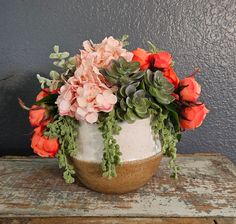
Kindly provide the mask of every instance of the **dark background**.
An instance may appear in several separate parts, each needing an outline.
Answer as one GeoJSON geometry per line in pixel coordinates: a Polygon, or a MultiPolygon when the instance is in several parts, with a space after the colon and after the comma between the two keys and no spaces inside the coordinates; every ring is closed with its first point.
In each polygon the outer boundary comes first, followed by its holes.
{"type": "Polygon", "coordinates": [[[17,97],[19,96],[30,106],[33,102],[36,94],[40,89],[35,74],[47,75],[53,67],[48,57],[54,44],[59,44],[61,48],[75,54],[80,49],[83,40],[91,39],[98,43],[106,36],[112,35],[117,38],[126,33],[130,36],[129,50],[138,47],[147,47],[146,43],[149,39],[160,48],[170,51],[174,55],[176,73],[181,77],[188,75],[197,67],[201,68],[202,73],[198,75],[197,80],[202,84],[202,93],[201,100],[206,103],[210,111],[203,125],[198,129],[184,134],[182,141],[178,146],[179,152],[189,153],[196,152],[221,152],[236,162],[236,99],[235,95],[236,87],[236,0],[168,0],[162,1],[146,0],[128,0],[124,1],[112,0],[86,0],[74,1],[52,0],[48,1],[42,0],[0,0],[0,118],[0,155],[10,154],[27,155],[32,153],[30,146],[30,134],[32,130],[27,119],[28,114],[18,106],[17,97]]]}

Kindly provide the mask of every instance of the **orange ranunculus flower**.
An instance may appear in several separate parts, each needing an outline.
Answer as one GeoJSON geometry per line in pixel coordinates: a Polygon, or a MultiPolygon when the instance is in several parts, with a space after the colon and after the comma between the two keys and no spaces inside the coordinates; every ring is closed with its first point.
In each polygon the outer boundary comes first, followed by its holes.
{"type": "Polygon", "coordinates": [[[182,112],[182,116],[184,117],[180,120],[180,124],[181,128],[186,129],[193,129],[199,127],[202,123],[205,118],[206,114],[210,111],[204,106],[206,105],[202,104],[199,103],[199,104],[190,107],[186,107],[182,112]]]}
{"type": "Polygon", "coordinates": [[[59,145],[58,140],[57,138],[53,138],[51,139],[45,136],[43,136],[43,126],[40,126],[36,128],[34,134],[32,138],[31,146],[34,150],[35,153],[42,157],[55,157],[55,156],[59,149],[59,145]]]}
{"type": "Polygon", "coordinates": [[[174,85],[175,89],[177,88],[179,83],[179,79],[178,77],[172,68],[166,68],[168,69],[164,69],[164,75],[169,81],[170,82],[174,85]]]}
{"type": "Polygon", "coordinates": [[[57,93],[60,89],[60,88],[52,90],[51,92],[49,89],[50,88],[45,88],[41,90],[38,94],[36,98],[36,101],[38,101],[48,96],[49,94],[53,94],[57,93]]]}
{"type": "Polygon", "coordinates": [[[36,98],[36,101],[38,101],[44,98],[49,95],[49,88],[44,88],[43,90],[39,92],[36,98]]]}
{"type": "Polygon", "coordinates": [[[195,76],[191,76],[186,78],[182,80],[181,79],[179,86],[182,87],[180,93],[181,100],[189,101],[192,102],[196,102],[201,92],[201,87],[196,81],[194,77],[195,76]]]}
{"type": "Polygon", "coordinates": [[[132,51],[133,55],[132,61],[135,61],[140,63],[140,69],[143,70],[148,69],[150,65],[149,57],[150,53],[144,50],[145,49],[138,48],[137,49],[132,51]]]}
{"type": "Polygon", "coordinates": [[[34,105],[30,108],[29,115],[29,120],[32,126],[38,126],[44,121],[48,118],[47,112],[45,108],[42,108],[36,105],[34,105]]]}
{"type": "Polygon", "coordinates": [[[172,57],[170,53],[166,51],[160,51],[162,52],[158,52],[154,54],[150,55],[149,59],[154,62],[154,67],[155,67],[159,69],[163,69],[170,68],[172,63],[172,57]]]}

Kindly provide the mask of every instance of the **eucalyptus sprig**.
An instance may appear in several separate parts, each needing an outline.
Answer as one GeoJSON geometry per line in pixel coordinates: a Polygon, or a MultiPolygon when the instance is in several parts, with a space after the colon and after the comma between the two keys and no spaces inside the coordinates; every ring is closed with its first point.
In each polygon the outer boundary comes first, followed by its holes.
{"type": "Polygon", "coordinates": [[[54,52],[52,52],[49,56],[49,58],[54,60],[53,64],[58,67],[61,68],[66,69],[64,70],[71,69],[74,67],[75,63],[74,57],[71,57],[69,58],[70,55],[69,52],[59,52],[59,47],[60,46],[56,45],[53,48],[54,52]]]}
{"type": "Polygon", "coordinates": [[[49,76],[51,79],[46,78],[37,74],[37,78],[40,84],[41,84],[41,88],[43,89],[48,87],[50,90],[51,91],[55,90],[63,84],[63,81],[62,83],[61,77],[59,73],[55,71],[51,71],[49,74],[49,76]]]}
{"type": "Polygon", "coordinates": [[[55,116],[53,121],[48,124],[45,131],[44,130],[44,135],[49,137],[50,138],[58,138],[59,144],[60,144],[60,148],[57,154],[58,161],[59,163],[59,167],[64,169],[63,177],[67,183],[72,183],[74,182],[74,178],[73,176],[75,173],[74,167],[70,164],[68,157],[77,155],[78,145],[76,142],[78,125],[78,122],[74,119],[70,117],[66,116],[62,116],[56,115],[58,116],[55,116]]]}
{"type": "Polygon", "coordinates": [[[122,42],[123,46],[124,47],[130,44],[129,43],[128,41],[127,41],[129,37],[130,36],[126,34],[122,36],[119,40],[122,42]]]}
{"type": "Polygon", "coordinates": [[[61,69],[60,73],[54,70],[50,71],[49,76],[49,78],[44,77],[38,74],[37,73],[37,78],[40,84],[41,84],[41,88],[43,89],[47,87],[52,91],[62,86],[64,83],[65,76],[69,76],[68,78],[72,75],[74,74],[75,68],[75,57],[68,57],[70,56],[69,52],[59,52],[59,46],[57,45],[56,44],[53,48],[54,52],[52,52],[49,56],[50,59],[54,60],[53,64],[61,69]]]}
{"type": "Polygon", "coordinates": [[[160,50],[150,41],[147,41],[149,47],[149,51],[152,53],[156,53],[160,50]]]}

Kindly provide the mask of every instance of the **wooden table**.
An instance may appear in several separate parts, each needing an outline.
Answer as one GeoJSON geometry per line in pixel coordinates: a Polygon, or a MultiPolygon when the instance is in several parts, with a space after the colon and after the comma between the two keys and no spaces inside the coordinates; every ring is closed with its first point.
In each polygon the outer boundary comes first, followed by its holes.
{"type": "Polygon", "coordinates": [[[121,195],[108,195],[94,192],[85,188],[79,183],[69,185],[64,182],[60,173],[55,159],[30,158],[22,157],[10,157],[0,158],[0,223],[22,224],[47,224],[92,223],[97,224],[102,223],[129,224],[139,223],[178,224],[231,224],[236,223],[236,167],[224,156],[217,154],[197,154],[193,155],[179,155],[178,159],[178,163],[182,168],[182,173],[177,181],[169,178],[169,170],[167,166],[167,161],[163,159],[160,169],[147,185],[135,192],[121,195]]]}

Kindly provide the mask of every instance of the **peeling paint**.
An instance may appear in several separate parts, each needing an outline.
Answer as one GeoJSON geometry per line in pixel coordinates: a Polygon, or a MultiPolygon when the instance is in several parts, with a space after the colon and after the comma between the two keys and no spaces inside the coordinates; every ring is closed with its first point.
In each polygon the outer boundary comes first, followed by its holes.
{"type": "Polygon", "coordinates": [[[53,216],[111,216],[134,217],[209,217],[217,216],[222,217],[236,217],[236,177],[235,173],[236,169],[229,160],[222,156],[218,155],[189,155],[187,156],[178,156],[178,162],[182,168],[182,173],[177,181],[169,177],[169,170],[167,166],[167,161],[163,159],[160,169],[147,185],[135,192],[121,195],[111,195],[96,193],[85,188],[79,183],[69,185],[65,183],[57,166],[56,160],[50,159],[0,159],[0,217],[9,216],[9,217],[22,216],[32,217],[37,216],[44,217],[53,216]]]}

